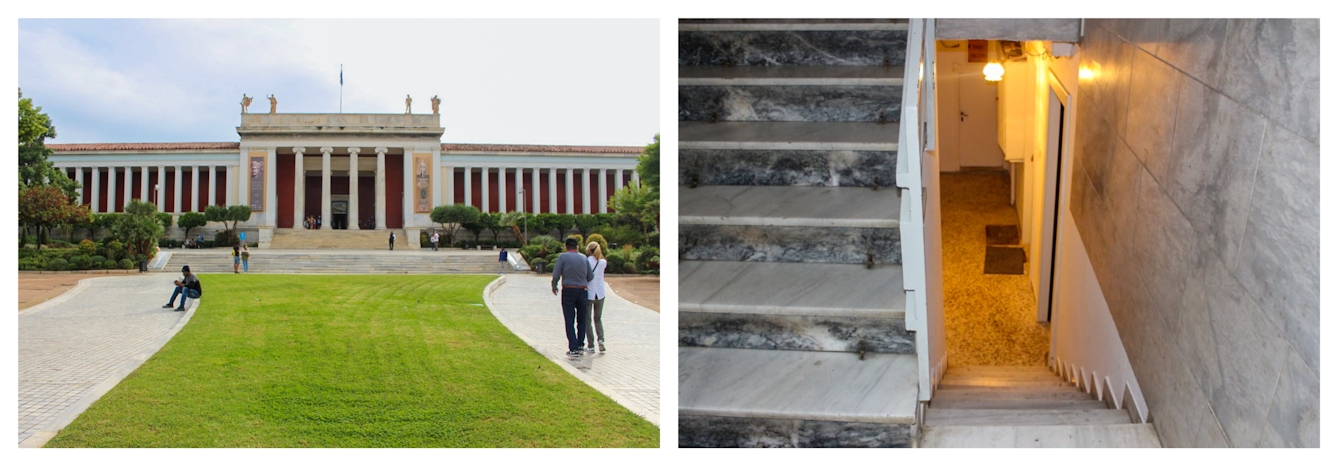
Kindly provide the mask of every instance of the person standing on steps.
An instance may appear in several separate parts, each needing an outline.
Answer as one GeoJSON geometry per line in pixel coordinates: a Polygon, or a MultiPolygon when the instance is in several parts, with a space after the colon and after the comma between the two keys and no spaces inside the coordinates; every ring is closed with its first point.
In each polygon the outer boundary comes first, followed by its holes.
{"type": "Polygon", "coordinates": [[[248,245],[242,243],[241,249],[242,272],[249,272],[249,258],[250,254],[248,245]]]}
{"type": "Polygon", "coordinates": [[[234,273],[240,273],[238,269],[239,269],[241,257],[240,256],[240,247],[238,243],[234,242],[232,253],[234,265],[234,273]]]}
{"type": "Polygon", "coordinates": [[[586,322],[587,286],[593,275],[584,256],[578,250],[578,241],[574,238],[567,238],[565,244],[566,250],[554,262],[551,286],[553,295],[559,294],[559,280],[562,288],[560,301],[564,320],[564,330],[568,343],[568,356],[577,357],[582,355],[581,347],[588,330],[586,322]]]}
{"type": "Polygon", "coordinates": [[[434,231],[431,237],[432,248],[433,252],[438,250],[439,237],[439,233],[434,231]]]}
{"type": "Polygon", "coordinates": [[[396,236],[394,232],[392,231],[389,236],[389,248],[392,252],[393,251],[395,243],[396,236]]]}
{"type": "Polygon", "coordinates": [[[503,274],[505,270],[505,266],[507,265],[508,254],[505,248],[506,247],[502,247],[499,256],[499,266],[498,273],[503,274]]]}
{"type": "Polygon", "coordinates": [[[587,288],[587,318],[591,321],[586,324],[587,330],[587,344],[586,351],[590,353],[595,352],[595,344],[598,343],[598,351],[605,352],[604,332],[602,324],[602,313],[606,296],[605,289],[604,275],[607,264],[599,244],[595,242],[590,242],[587,247],[587,260],[592,272],[593,277],[587,288]]]}
{"type": "Polygon", "coordinates": [[[189,266],[185,264],[182,268],[183,277],[179,280],[174,280],[175,289],[168,303],[163,306],[163,308],[171,308],[176,307],[175,312],[184,312],[185,308],[186,298],[197,299],[202,295],[202,289],[198,277],[191,273],[189,266]],[[183,296],[180,305],[173,306],[179,294],[183,296]]]}

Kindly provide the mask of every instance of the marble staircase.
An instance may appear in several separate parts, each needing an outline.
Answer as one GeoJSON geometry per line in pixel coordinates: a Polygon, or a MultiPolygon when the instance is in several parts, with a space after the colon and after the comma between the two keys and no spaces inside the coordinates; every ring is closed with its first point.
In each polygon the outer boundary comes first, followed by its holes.
{"type": "MultiPolygon", "coordinates": [[[[397,247],[397,251],[313,251],[268,249],[251,251],[249,273],[276,273],[291,274],[304,273],[327,274],[496,274],[498,269],[497,254],[492,251],[470,251],[444,250],[433,252],[429,250],[400,251],[397,247]]],[[[177,273],[183,265],[189,265],[195,273],[233,273],[231,250],[226,248],[174,251],[161,271],[177,273]]]]}
{"type": "MultiPolygon", "coordinates": [[[[318,249],[327,250],[331,249],[352,250],[389,250],[389,232],[394,231],[397,237],[396,249],[409,249],[409,242],[404,229],[380,230],[361,230],[357,229],[337,230],[329,229],[317,230],[280,228],[274,230],[268,249],[318,249]]],[[[417,242],[418,238],[411,238],[412,242],[417,242]]]]}
{"type": "Polygon", "coordinates": [[[919,446],[924,447],[966,447],[989,448],[1012,447],[1118,447],[1159,448],[1160,442],[1152,424],[1134,422],[1126,410],[1112,408],[1042,367],[1007,367],[966,366],[949,368],[925,411],[919,446]]]}
{"type": "Polygon", "coordinates": [[[895,184],[906,23],[897,21],[683,20],[679,31],[679,203],[679,446],[684,447],[911,447],[919,388],[914,335],[906,330],[899,221],[902,198],[895,184]]]}

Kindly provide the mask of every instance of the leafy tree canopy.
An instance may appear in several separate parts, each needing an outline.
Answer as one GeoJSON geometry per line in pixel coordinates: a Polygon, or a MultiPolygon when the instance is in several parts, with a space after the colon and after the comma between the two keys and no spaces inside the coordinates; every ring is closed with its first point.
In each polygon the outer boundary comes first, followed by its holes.
{"type": "Polygon", "coordinates": [[[446,234],[448,240],[447,244],[454,244],[454,237],[463,226],[476,224],[481,213],[476,207],[462,204],[453,204],[436,206],[429,215],[430,219],[434,222],[441,224],[446,234]]]}
{"type": "Polygon", "coordinates": [[[644,148],[642,153],[638,158],[638,163],[636,170],[641,180],[642,184],[649,187],[654,191],[658,192],[660,187],[660,177],[659,134],[656,134],[653,143],[648,145],[644,148]]]}
{"type": "Polygon", "coordinates": [[[32,186],[52,185],[59,188],[69,197],[74,197],[80,186],[77,182],[68,178],[62,170],[56,169],[49,159],[52,151],[45,147],[45,140],[56,137],[56,130],[49,116],[42,112],[41,106],[34,106],[31,98],[23,98],[20,88],[19,93],[18,151],[19,187],[20,191],[32,186]]]}

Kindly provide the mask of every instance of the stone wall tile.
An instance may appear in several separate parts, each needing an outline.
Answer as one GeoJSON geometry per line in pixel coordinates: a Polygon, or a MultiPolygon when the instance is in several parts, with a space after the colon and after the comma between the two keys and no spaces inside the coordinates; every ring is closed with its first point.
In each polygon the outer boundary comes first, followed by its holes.
{"type": "Polygon", "coordinates": [[[1215,86],[1223,51],[1227,19],[1168,19],[1164,40],[1155,54],[1188,75],[1206,83],[1210,86],[1215,86]]]}
{"type": "Polygon", "coordinates": [[[1133,56],[1127,119],[1124,139],[1133,151],[1158,181],[1165,181],[1166,168],[1175,129],[1177,100],[1182,75],[1165,63],[1145,51],[1137,51],[1133,56]]]}
{"type": "Polygon", "coordinates": [[[1265,137],[1251,204],[1235,272],[1245,290],[1285,336],[1304,361],[1318,374],[1320,370],[1320,274],[1319,270],[1320,226],[1320,156],[1319,147],[1278,126],[1270,126],[1265,137]]]}
{"type": "Polygon", "coordinates": [[[1262,117],[1192,79],[1184,79],[1176,115],[1174,142],[1171,153],[1175,155],[1167,160],[1167,173],[1161,180],[1172,200],[1180,207],[1196,230],[1207,239],[1207,245],[1230,264],[1234,264],[1239,248],[1241,234],[1245,226],[1260,148],[1266,123],[1262,117]]]}
{"type": "Polygon", "coordinates": [[[1318,19],[1234,19],[1229,21],[1226,29],[1225,52],[1217,81],[1219,88],[1227,95],[1299,134],[1308,141],[1318,144],[1320,140],[1320,27],[1318,19]]]}
{"type": "Polygon", "coordinates": [[[1305,363],[1297,353],[1289,351],[1286,366],[1274,394],[1266,425],[1263,426],[1263,433],[1255,447],[1301,447],[1318,448],[1320,444],[1320,382],[1318,377],[1305,363]]]}
{"type": "Polygon", "coordinates": [[[1188,221],[1147,170],[1141,170],[1138,192],[1137,239],[1131,242],[1134,263],[1150,293],[1153,313],[1174,333],[1179,321],[1177,315],[1185,289],[1185,285],[1197,253],[1194,230],[1188,221]]]}

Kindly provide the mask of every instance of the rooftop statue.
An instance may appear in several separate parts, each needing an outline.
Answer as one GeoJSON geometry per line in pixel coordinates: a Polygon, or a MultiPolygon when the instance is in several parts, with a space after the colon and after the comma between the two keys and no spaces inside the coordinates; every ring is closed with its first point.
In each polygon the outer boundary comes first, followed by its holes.
{"type": "Polygon", "coordinates": [[[441,101],[435,94],[431,100],[432,107],[432,111],[433,115],[439,115],[439,108],[441,101]]]}
{"type": "Polygon", "coordinates": [[[270,102],[270,114],[274,114],[277,113],[277,100],[273,94],[267,97],[270,102]]]}
{"type": "Polygon", "coordinates": [[[253,99],[249,97],[244,93],[243,98],[241,102],[242,112],[240,112],[244,114],[248,113],[248,108],[251,104],[253,99]]]}
{"type": "Polygon", "coordinates": [[[406,98],[405,102],[406,106],[406,114],[411,114],[411,108],[412,100],[410,96],[406,94],[406,98]]]}

